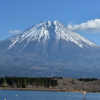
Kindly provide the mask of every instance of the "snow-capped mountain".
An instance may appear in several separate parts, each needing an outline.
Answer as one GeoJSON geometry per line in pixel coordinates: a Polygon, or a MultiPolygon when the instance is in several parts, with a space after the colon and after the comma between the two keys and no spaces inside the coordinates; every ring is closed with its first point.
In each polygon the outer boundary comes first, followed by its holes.
{"type": "Polygon", "coordinates": [[[97,47],[97,45],[88,40],[82,36],[74,32],[67,29],[68,28],[59,22],[57,21],[46,21],[44,22],[43,22],[34,26],[29,29],[25,31],[21,34],[13,37],[8,39],[12,42],[11,43],[9,47],[10,48],[12,48],[17,42],[20,43],[24,41],[25,40],[26,40],[26,44],[24,44],[25,48],[27,46],[29,42],[37,40],[37,41],[41,42],[41,40],[44,44],[46,43],[51,39],[55,38],[55,39],[58,43],[61,39],[66,41],[69,42],[67,41],[74,43],[80,47],[89,46],[93,47],[97,47]]]}
{"type": "Polygon", "coordinates": [[[80,74],[82,75],[80,76],[88,75],[83,73],[86,73],[87,69],[91,72],[87,72],[91,74],[92,73],[94,68],[100,68],[99,66],[100,62],[100,46],[99,46],[92,42],[87,39],[79,34],[68,29],[67,26],[64,25],[57,21],[44,21],[28,29],[22,33],[20,34],[18,34],[12,37],[2,41],[0,41],[0,57],[1,61],[0,63],[1,67],[0,67],[3,71],[1,72],[3,76],[4,75],[9,75],[10,77],[9,72],[11,75],[28,76],[46,76],[44,75],[51,76],[56,76],[73,77],[75,76],[76,77],[80,74]],[[74,76],[72,76],[71,73],[74,72],[74,76]],[[77,73],[78,71],[79,73],[79,74],[77,73]],[[18,70],[17,72],[15,71],[18,70]],[[34,75],[33,73],[34,71],[34,75]]]}

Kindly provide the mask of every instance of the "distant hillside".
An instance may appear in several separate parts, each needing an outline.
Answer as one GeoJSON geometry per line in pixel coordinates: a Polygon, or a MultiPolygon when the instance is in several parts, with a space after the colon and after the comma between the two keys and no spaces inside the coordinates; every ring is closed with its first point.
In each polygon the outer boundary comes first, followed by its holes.
{"type": "Polygon", "coordinates": [[[92,78],[86,78],[88,79],[84,78],[76,79],[67,78],[63,78],[59,77],[60,78],[54,77],[56,78],[52,77],[54,78],[35,78],[19,77],[3,77],[5,78],[0,78],[0,89],[12,89],[27,90],[40,90],[55,91],[63,91],[70,92],[75,91],[80,92],[84,91],[91,92],[100,92],[100,79],[92,78]]]}

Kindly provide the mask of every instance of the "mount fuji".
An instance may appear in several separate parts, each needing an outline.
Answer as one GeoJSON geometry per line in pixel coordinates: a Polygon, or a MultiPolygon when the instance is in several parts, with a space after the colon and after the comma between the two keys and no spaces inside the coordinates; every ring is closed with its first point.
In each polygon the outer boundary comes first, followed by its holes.
{"type": "Polygon", "coordinates": [[[22,33],[14,36],[2,41],[0,41],[0,76],[18,76],[37,77],[55,77],[53,76],[62,77],[76,77],[74,78],[83,77],[99,77],[100,79],[100,46],[90,41],[84,37],[77,33],[70,30],[66,26],[62,24],[58,21],[44,21],[26,30],[22,33]]]}

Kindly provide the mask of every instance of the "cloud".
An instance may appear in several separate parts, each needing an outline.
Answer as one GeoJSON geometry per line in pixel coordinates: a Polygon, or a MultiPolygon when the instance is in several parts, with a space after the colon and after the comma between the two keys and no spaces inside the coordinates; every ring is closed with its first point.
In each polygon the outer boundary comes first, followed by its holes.
{"type": "Polygon", "coordinates": [[[22,31],[16,30],[11,31],[13,30],[9,31],[9,33],[16,34],[22,33],[22,31]]]}
{"type": "Polygon", "coordinates": [[[84,31],[92,33],[99,33],[100,31],[100,19],[93,19],[95,20],[90,20],[84,23],[78,24],[74,24],[72,23],[68,24],[68,28],[71,30],[76,31],[84,31]]]}

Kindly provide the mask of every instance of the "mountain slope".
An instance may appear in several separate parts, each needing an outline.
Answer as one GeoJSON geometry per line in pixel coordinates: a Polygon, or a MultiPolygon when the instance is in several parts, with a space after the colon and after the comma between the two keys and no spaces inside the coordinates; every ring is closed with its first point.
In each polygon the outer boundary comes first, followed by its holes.
{"type": "Polygon", "coordinates": [[[0,42],[0,55],[1,63],[0,61],[1,68],[6,75],[9,75],[9,73],[12,75],[29,76],[35,76],[33,75],[40,76],[46,76],[44,75],[53,76],[57,76],[59,75],[64,76],[68,77],[66,76],[72,77],[73,75],[66,73],[69,71],[70,73],[74,72],[74,73],[77,77],[79,75],[75,72],[81,72],[82,70],[82,76],[84,75],[84,71],[86,74],[87,68],[95,69],[96,67],[99,68],[100,52],[100,47],[82,36],[77,33],[67,29],[67,27],[57,21],[44,21],[28,29],[22,33],[14,36],[5,40],[1,41],[0,42]],[[11,72],[11,68],[15,73],[11,72]],[[16,72],[13,70],[18,70],[18,72],[16,72]],[[8,71],[6,73],[6,70],[10,70],[8,71]],[[34,71],[34,75],[33,73],[34,71]]]}
{"type": "Polygon", "coordinates": [[[12,43],[11,44],[9,47],[10,48],[15,45],[18,41],[20,43],[24,41],[25,40],[26,40],[26,44],[23,46],[27,46],[29,42],[37,40],[40,42],[41,40],[44,44],[49,40],[47,39],[51,39],[55,38],[57,42],[58,41],[61,39],[66,40],[68,43],[68,41],[72,42],[76,44],[80,47],[86,46],[90,45],[88,46],[97,46],[97,45],[86,39],[80,35],[67,29],[67,27],[63,25],[59,22],[57,21],[52,21],[54,22],[46,21],[48,22],[43,22],[39,24],[38,24],[35,26],[27,30],[21,34],[17,36],[15,36],[9,39],[12,43]]]}

